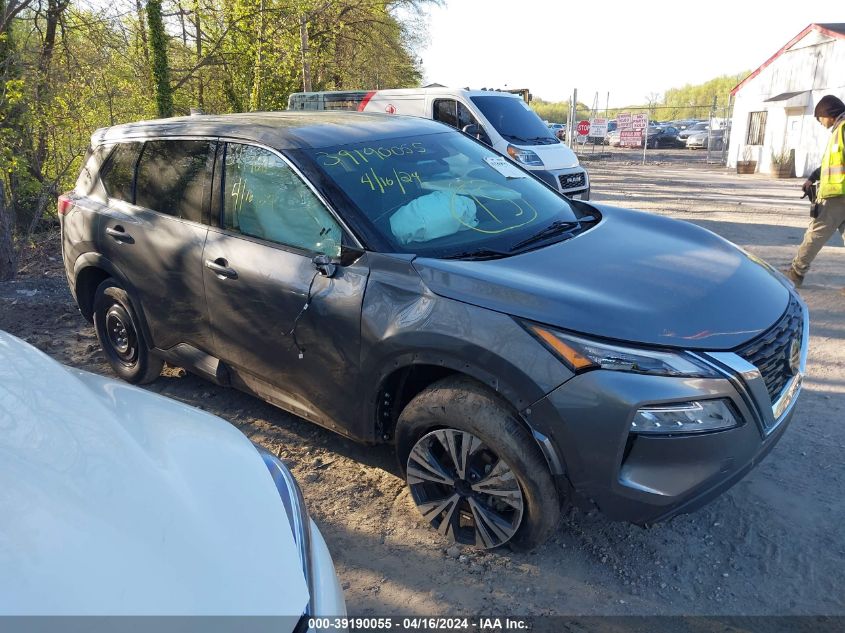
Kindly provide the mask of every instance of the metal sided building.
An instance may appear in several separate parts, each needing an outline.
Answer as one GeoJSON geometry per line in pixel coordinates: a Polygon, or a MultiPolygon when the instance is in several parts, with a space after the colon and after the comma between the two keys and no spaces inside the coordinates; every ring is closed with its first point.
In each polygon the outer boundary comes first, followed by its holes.
{"type": "Polygon", "coordinates": [[[794,164],[794,176],[805,177],[820,164],[829,132],[816,122],[813,115],[815,105],[824,94],[834,94],[845,101],[845,23],[828,24],[814,23],[808,26],[735,87],[731,92],[734,102],[734,107],[728,153],[728,167],[736,166],[737,161],[756,160],[758,172],[767,173],[771,170],[773,154],[790,153],[794,164]]]}

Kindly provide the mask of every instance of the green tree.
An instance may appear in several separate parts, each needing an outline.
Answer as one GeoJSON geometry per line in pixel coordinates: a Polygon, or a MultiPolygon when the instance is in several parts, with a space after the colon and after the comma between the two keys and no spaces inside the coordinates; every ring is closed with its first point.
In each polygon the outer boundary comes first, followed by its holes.
{"type": "Polygon", "coordinates": [[[162,18],[162,9],[161,0],[148,0],[146,11],[149,33],[149,39],[151,50],[152,73],[157,110],[160,117],[171,117],[174,113],[173,95],[170,83],[170,69],[168,61],[167,46],[168,38],[162,18]]]}

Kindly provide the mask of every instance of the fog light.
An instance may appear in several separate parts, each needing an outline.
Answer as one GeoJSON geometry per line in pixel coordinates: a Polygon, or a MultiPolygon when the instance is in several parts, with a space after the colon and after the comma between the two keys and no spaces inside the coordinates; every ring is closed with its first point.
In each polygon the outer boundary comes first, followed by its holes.
{"type": "Polygon", "coordinates": [[[698,433],[729,429],[739,425],[739,419],[729,401],[725,399],[690,402],[644,408],[638,410],[631,423],[630,431],[640,434],[663,434],[698,433]]]}

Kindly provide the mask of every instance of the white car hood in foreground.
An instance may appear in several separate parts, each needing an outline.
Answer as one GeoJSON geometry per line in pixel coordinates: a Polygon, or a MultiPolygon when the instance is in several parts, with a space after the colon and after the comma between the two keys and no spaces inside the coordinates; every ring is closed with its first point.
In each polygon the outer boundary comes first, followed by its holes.
{"type": "Polygon", "coordinates": [[[0,333],[0,615],[29,614],[158,615],[302,615],[309,598],[296,546],[278,491],[257,451],[243,434],[223,420],[176,402],[118,382],[65,368],[14,337],[0,333]]]}

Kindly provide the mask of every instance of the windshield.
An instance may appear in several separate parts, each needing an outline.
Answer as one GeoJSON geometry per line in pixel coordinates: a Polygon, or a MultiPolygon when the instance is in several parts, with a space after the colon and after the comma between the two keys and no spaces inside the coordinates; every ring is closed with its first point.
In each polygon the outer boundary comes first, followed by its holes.
{"type": "Polygon", "coordinates": [[[471,97],[471,101],[477,106],[484,116],[501,136],[510,142],[525,145],[557,144],[559,142],[539,117],[522,99],[502,96],[494,95],[490,96],[477,96],[471,97]]]}
{"type": "Polygon", "coordinates": [[[584,214],[573,209],[565,198],[539,182],[505,158],[459,132],[443,133],[391,139],[385,142],[373,141],[303,151],[315,164],[319,172],[345,194],[363,220],[393,251],[433,257],[453,257],[484,251],[504,256],[513,252],[515,245],[555,222],[575,222],[584,214]]]}

